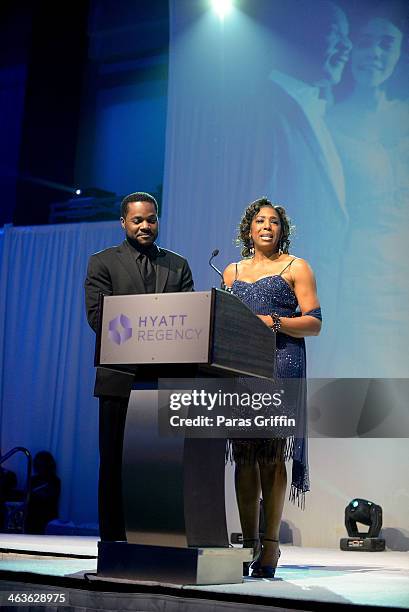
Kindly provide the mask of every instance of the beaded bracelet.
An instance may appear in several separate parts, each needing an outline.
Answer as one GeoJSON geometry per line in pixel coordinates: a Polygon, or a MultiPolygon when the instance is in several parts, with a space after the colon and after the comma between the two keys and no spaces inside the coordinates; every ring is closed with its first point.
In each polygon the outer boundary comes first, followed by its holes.
{"type": "Polygon", "coordinates": [[[272,320],[272,324],[270,327],[275,333],[279,332],[279,331],[281,327],[281,320],[278,314],[274,313],[272,313],[268,316],[270,316],[272,320]]]}

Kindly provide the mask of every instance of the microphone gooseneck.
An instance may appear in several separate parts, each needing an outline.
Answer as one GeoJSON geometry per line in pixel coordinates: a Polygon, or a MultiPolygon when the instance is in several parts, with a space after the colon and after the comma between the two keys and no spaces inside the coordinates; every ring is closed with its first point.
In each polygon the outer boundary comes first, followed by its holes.
{"type": "Polygon", "coordinates": [[[221,288],[226,291],[230,292],[231,288],[226,286],[224,282],[223,274],[222,273],[212,262],[212,261],[219,253],[219,249],[214,249],[208,262],[211,268],[221,277],[222,281],[221,288]]]}
{"type": "Polygon", "coordinates": [[[219,249],[214,249],[208,262],[211,268],[217,272],[217,273],[223,280],[223,276],[222,273],[212,262],[212,261],[219,253],[219,249]]]}

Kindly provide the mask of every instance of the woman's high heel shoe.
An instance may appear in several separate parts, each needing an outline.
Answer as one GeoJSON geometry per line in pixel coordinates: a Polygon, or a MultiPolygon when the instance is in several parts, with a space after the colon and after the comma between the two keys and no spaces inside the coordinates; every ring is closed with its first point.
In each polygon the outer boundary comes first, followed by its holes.
{"type": "Polygon", "coordinates": [[[253,548],[253,553],[254,557],[252,562],[243,562],[243,576],[248,576],[250,567],[254,568],[254,564],[256,564],[259,557],[261,553],[261,544],[259,539],[243,539],[243,548],[253,548]]]}
{"type": "MultiPolygon", "coordinates": [[[[278,547],[278,553],[275,560],[275,564],[269,565],[262,565],[258,559],[250,565],[250,569],[252,569],[251,578],[274,578],[276,569],[281,552],[278,547]]],[[[264,541],[274,542],[279,544],[279,541],[274,539],[264,538],[263,542],[264,541]]]]}

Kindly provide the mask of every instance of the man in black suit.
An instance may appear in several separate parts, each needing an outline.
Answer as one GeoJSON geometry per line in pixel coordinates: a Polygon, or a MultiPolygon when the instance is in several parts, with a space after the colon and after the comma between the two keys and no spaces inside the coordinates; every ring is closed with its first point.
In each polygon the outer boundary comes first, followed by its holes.
{"type": "MultiPolygon", "coordinates": [[[[96,332],[98,327],[100,294],[109,295],[120,295],[193,291],[193,281],[188,262],[178,254],[158,247],[155,243],[158,233],[158,206],[154,197],[144,192],[136,192],[125,197],[121,205],[121,224],[127,236],[121,245],[109,248],[90,257],[85,284],[85,292],[87,316],[90,325],[96,332]]],[[[128,402],[135,376],[134,372],[98,367],[94,395],[98,397],[100,402],[99,421],[99,439],[100,461],[98,503],[101,541],[126,540],[123,512],[121,479],[123,435],[128,402]]]]}

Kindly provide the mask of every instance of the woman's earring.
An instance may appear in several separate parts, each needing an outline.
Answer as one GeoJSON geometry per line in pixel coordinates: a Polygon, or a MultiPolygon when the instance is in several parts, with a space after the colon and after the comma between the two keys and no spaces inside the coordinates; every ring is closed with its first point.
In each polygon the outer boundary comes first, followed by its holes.
{"type": "Polygon", "coordinates": [[[282,255],[283,253],[283,240],[281,236],[278,244],[278,251],[279,255],[282,255]]]}
{"type": "Polygon", "coordinates": [[[249,246],[249,250],[250,256],[254,256],[255,251],[254,246],[253,240],[252,239],[250,235],[249,246]]]}

